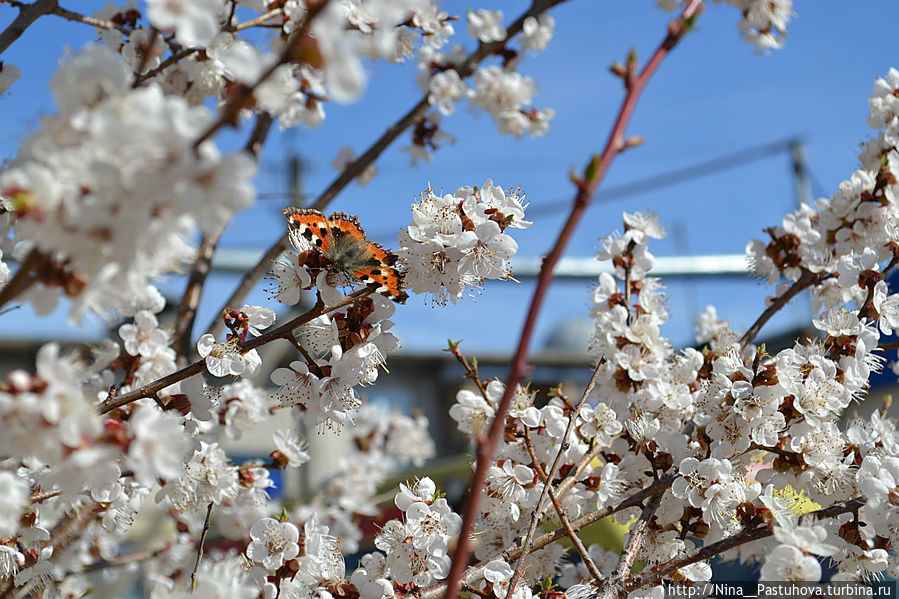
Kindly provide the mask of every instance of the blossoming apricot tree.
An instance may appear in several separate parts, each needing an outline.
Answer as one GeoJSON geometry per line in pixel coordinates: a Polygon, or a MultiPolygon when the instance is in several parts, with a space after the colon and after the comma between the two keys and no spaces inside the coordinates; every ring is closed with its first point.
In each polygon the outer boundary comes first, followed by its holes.
{"type": "MultiPolygon", "coordinates": [[[[770,304],[742,337],[709,308],[699,322],[698,348],[675,350],[658,329],[668,318],[661,282],[651,276],[650,241],[666,234],[652,214],[625,213],[623,232],[604,238],[598,257],[615,265],[593,290],[593,375],[580,397],[534,395],[523,380],[530,337],[555,265],[615,156],[640,142],[624,135],[629,119],[654,72],[690,31],[703,8],[703,0],[659,0],[661,8],[680,11],[644,66],[633,58],[612,68],[627,91],[605,146],[576,177],[571,213],[543,265],[507,379],[484,381],[457,344],[450,347],[472,382],[448,413],[476,448],[473,479],[459,514],[425,473],[394,491],[397,513],[366,543],[358,516],[378,514],[375,496],[393,464],[422,464],[434,451],[424,418],[380,412],[362,401],[357,388],[377,383],[379,368],[398,346],[389,318],[408,294],[427,294],[438,303],[455,302],[488,279],[509,279],[515,230],[529,226],[522,194],[487,182],[448,194],[423,193],[393,255],[368,241],[353,217],[320,213],[353,179],[373,176],[375,159],[407,130],[412,160],[432,155],[445,135],[440,126],[462,100],[493,117],[501,134],[540,136],[548,130],[554,112],[533,106],[534,82],[518,71],[522,54],[545,49],[556,29],[550,10],[564,0],[537,0],[511,23],[498,11],[473,9],[465,16],[475,49],[452,44],[457,21],[429,0],[152,0],[105,6],[89,15],[61,8],[56,0],[4,0],[0,9],[17,15],[0,35],[0,54],[42,18],[61,17],[96,30],[100,40],[64,58],[51,83],[55,108],[0,171],[0,195],[15,268],[0,263],[0,307],[24,301],[49,314],[63,295],[71,300],[71,320],[92,312],[121,323],[116,336],[93,347],[89,358],[45,345],[32,372],[12,371],[0,389],[0,597],[81,597],[115,583],[121,565],[140,564],[150,597],[355,597],[375,599],[469,595],[516,598],[659,596],[664,581],[709,581],[713,556],[759,562],[766,580],[819,580],[825,556],[841,579],[856,580],[899,571],[899,433],[884,411],[848,424],[840,421],[851,401],[865,395],[870,374],[884,366],[882,337],[899,328],[899,298],[885,280],[899,260],[899,72],[893,70],[875,86],[869,123],[877,132],[860,153],[860,167],[831,198],[797,209],[746,248],[755,273],[777,287],[770,304]],[[275,121],[281,128],[322,126],[330,100],[354,101],[365,92],[363,60],[416,61],[422,98],[362,154],[338,156],[339,176],[307,208],[286,210],[290,224],[225,302],[221,317],[193,344],[198,299],[220,236],[236,211],[253,203],[256,158],[275,121]],[[284,506],[268,497],[269,470],[301,467],[310,458],[296,433],[284,427],[273,434],[270,461],[235,465],[218,442],[259,421],[285,412],[326,434],[338,428],[358,441],[310,504],[284,506]],[[811,290],[820,336],[772,355],[752,342],[770,316],[802,290],[811,290]],[[242,305],[246,295],[266,274],[273,300],[293,307],[306,289],[317,297],[311,310],[277,325],[272,307],[242,305]],[[173,325],[159,323],[165,301],[153,282],[187,261],[193,264],[173,325]],[[608,516],[630,525],[622,553],[582,543],[580,529],[608,516]],[[157,547],[130,547],[129,531],[139,513],[156,510],[170,523],[170,535],[157,547]],[[271,373],[274,392],[252,378],[262,363],[256,348],[271,342],[292,343],[296,359],[271,373]],[[236,152],[217,147],[216,134],[251,120],[246,144],[236,152]],[[818,505],[800,517],[793,500],[801,491],[818,505]],[[258,44],[257,28],[274,32],[270,48],[258,44]],[[230,544],[206,545],[211,527],[230,544]],[[344,556],[368,549],[349,572],[344,556]]],[[[764,50],[781,46],[792,9],[790,0],[729,0],[741,13],[741,35],[764,50]]],[[[0,62],[0,92],[14,93],[18,68],[0,62]]]]}

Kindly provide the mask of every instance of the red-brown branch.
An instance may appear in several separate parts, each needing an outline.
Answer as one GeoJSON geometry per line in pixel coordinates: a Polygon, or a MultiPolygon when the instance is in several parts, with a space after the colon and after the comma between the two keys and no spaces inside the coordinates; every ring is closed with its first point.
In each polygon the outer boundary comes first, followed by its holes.
{"type": "Polygon", "coordinates": [[[504,394],[497,409],[488,435],[479,441],[476,454],[477,467],[468,492],[459,539],[448,578],[446,598],[455,599],[458,593],[459,585],[471,551],[471,537],[477,516],[480,497],[485,483],[487,470],[491,463],[498,440],[502,434],[513,394],[525,371],[528,350],[538,315],[553,277],[553,271],[612,161],[626,146],[624,133],[641,93],[661,62],[689,29],[690,24],[703,8],[703,0],[690,0],[678,20],[670,24],[667,35],[638,75],[627,83],[627,93],[601,156],[593,160],[586,170],[584,179],[580,181],[571,212],[550,253],[545,257],[509,373],[504,394]]]}

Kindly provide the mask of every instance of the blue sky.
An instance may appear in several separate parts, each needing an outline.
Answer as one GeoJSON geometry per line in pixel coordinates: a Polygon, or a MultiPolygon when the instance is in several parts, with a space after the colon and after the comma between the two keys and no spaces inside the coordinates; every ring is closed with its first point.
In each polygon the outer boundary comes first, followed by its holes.
{"type": "MultiPolygon", "coordinates": [[[[873,80],[899,62],[894,40],[899,4],[892,0],[871,0],[863,5],[829,0],[797,1],[785,48],[762,57],[740,39],[736,26],[740,14],[728,5],[710,3],[697,28],[664,62],[639,103],[627,133],[645,136],[648,143],[617,158],[603,187],[629,183],[762,144],[798,135],[804,140],[818,195],[829,194],[855,169],[858,143],[871,133],[865,122],[873,80]]],[[[443,124],[458,141],[436,153],[432,163],[411,167],[399,148],[410,143],[405,135],[376,163],[381,173],[367,188],[351,184],[330,207],[356,214],[374,239],[395,247],[397,230],[409,222],[409,205],[428,183],[448,193],[465,184],[479,185],[488,177],[506,188],[521,185],[534,208],[569,199],[573,193],[567,172],[581,168],[592,153],[600,151],[624,93],[619,82],[606,68],[633,48],[645,60],[661,39],[670,16],[649,0],[618,2],[572,1],[553,9],[557,34],[544,54],[526,56],[520,70],[538,82],[537,107],[551,107],[558,113],[547,136],[534,140],[500,136],[490,118],[462,107],[443,124]]],[[[649,209],[658,213],[670,236],[650,245],[656,256],[683,254],[739,254],[764,227],[777,224],[796,200],[787,152],[762,160],[621,200],[602,202],[590,208],[566,255],[578,257],[594,255],[599,237],[620,226],[621,210],[649,209]]],[[[307,165],[303,183],[306,193],[317,194],[336,176],[329,163],[343,144],[360,153],[419,98],[413,65],[397,66],[380,63],[366,66],[370,77],[367,93],[358,104],[327,106],[328,118],[320,128],[273,134],[263,153],[256,187],[265,194],[287,190],[286,155],[296,151],[307,165]]],[[[469,351],[502,352],[513,349],[532,290],[532,281],[488,284],[481,296],[447,308],[433,307],[417,296],[395,313],[396,330],[408,351],[438,351],[448,338],[463,339],[469,351]]],[[[46,85],[63,47],[79,48],[94,37],[90,28],[45,16],[1,57],[23,69],[23,77],[0,100],[0,157],[12,156],[19,142],[53,106],[46,85]]],[[[709,303],[738,328],[746,328],[763,309],[763,298],[771,291],[754,280],[670,280],[672,322],[666,330],[677,346],[690,343],[693,317],[709,303]]],[[[238,217],[221,242],[223,246],[258,249],[267,246],[284,231],[280,211],[287,199],[267,196],[238,217]]],[[[566,281],[552,288],[535,339],[536,349],[559,324],[587,316],[591,281],[566,281]]],[[[539,257],[550,247],[568,210],[561,204],[556,213],[542,214],[531,229],[517,234],[521,257],[539,257]]],[[[2,331],[8,338],[60,336],[63,320],[34,321],[27,308],[2,331]]],[[[215,274],[207,290],[199,322],[204,325],[229,293],[234,277],[215,274]]],[[[808,301],[799,299],[764,332],[783,330],[808,317],[808,301]]],[[[457,26],[457,40],[473,48],[464,26],[465,3],[448,2],[445,9],[464,18],[457,26]]],[[[527,3],[496,2],[509,23],[527,3]]],[[[12,7],[0,6],[0,27],[16,13],[12,7]]],[[[243,141],[245,133],[219,137],[222,145],[243,141]]],[[[96,331],[95,325],[62,334],[76,336],[96,331]]],[[[265,293],[256,293],[253,302],[266,303],[265,293]]],[[[168,285],[178,290],[183,283],[175,278],[168,285]]]]}

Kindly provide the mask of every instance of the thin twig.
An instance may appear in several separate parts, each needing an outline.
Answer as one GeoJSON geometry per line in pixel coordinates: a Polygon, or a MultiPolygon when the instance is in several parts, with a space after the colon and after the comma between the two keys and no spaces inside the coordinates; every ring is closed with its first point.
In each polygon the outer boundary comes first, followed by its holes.
{"type": "MultiPolygon", "coordinates": [[[[525,427],[524,433],[526,447],[533,464],[548,493],[553,506],[557,513],[563,528],[574,546],[591,575],[597,583],[601,583],[604,578],[589,554],[581,539],[573,529],[555,493],[551,487],[551,483],[539,462],[536,456],[528,427],[525,427]]],[[[514,591],[514,587],[510,586],[510,591],[514,591]]]]}
{"type": "MultiPolygon", "coordinates": [[[[545,481],[535,509],[531,516],[531,520],[523,542],[521,543],[522,553],[515,567],[509,588],[514,590],[525,566],[525,559],[530,550],[530,547],[539,524],[548,509],[544,504],[546,496],[552,493],[551,486],[553,480],[561,467],[562,457],[567,451],[570,445],[569,439],[573,432],[577,418],[577,414],[594,388],[599,373],[605,362],[605,358],[601,358],[596,365],[589,381],[583,392],[579,401],[569,415],[568,423],[557,452],[549,471],[545,476],[545,481]]],[[[488,459],[492,462],[492,452],[488,459]]],[[[498,414],[493,418],[499,418],[498,414]]]]}
{"type": "MultiPolygon", "coordinates": [[[[374,292],[371,288],[365,287],[357,290],[344,298],[333,306],[325,306],[321,300],[307,312],[264,334],[241,343],[237,346],[237,350],[244,353],[276,339],[288,339],[296,328],[323,314],[351,304],[374,292]]],[[[177,371],[122,395],[108,398],[99,404],[98,410],[101,415],[139,399],[153,397],[161,390],[171,385],[201,372],[205,369],[205,360],[197,361],[177,371]]]]}
{"type": "Polygon", "coordinates": [[[16,273],[0,291],[0,309],[10,301],[26,290],[38,280],[32,276],[32,272],[41,260],[41,254],[36,249],[32,249],[25,258],[16,273]]]}
{"type": "MultiPolygon", "coordinates": [[[[309,207],[322,211],[348,185],[377,159],[399,136],[410,127],[421,121],[430,107],[426,94],[391,126],[361,155],[347,166],[316,199],[309,207]]],[[[530,8],[508,27],[506,39],[500,42],[480,43],[477,49],[473,52],[455,69],[461,78],[469,77],[481,61],[489,55],[500,52],[510,40],[522,30],[524,21],[529,17],[537,15],[566,0],[535,0],[530,8]]],[[[240,304],[264,275],[269,271],[271,262],[290,247],[290,237],[286,233],[268,248],[253,268],[246,272],[229,298],[224,302],[223,306],[240,304]]],[[[221,332],[222,322],[218,319],[214,319],[207,328],[207,332],[217,336],[221,332]]]]}
{"type": "Polygon", "coordinates": [[[598,599],[623,599],[626,594],[624,590],[625,580],[628,576],[638,553],[649,530],[650,523],[660,502],[661,494],[650,498],[645,506],[639,519],[630,527],[628,541],[620,556],[618,564],[613,574],[597,595],[598,599]]]}
{"type": "Polygon", "coordinates": [[[196,589],[196,574],[199,567],[204,549],[205,543],[208,533],[210,527],[211,515],[214,503],[210,502],[207,507],[207,511],[197,550],[197,555],[190,578],[191,582],[191,593],[194,593],[196,589]]]}
{"type": "Polygon", "coordinates": [[[266,24],[267,21],[280,14],[284,14],[282,8],[278,8],[269,11],[253,19],[240,23],[234,27],[234,31],[240,31],[249,28],[266,24]]]}
{"type": "Polygon", "coordinates": [[[317,3],[308,6],[302,20],[287,42],[277,61],[262,73],[253,84],[241,86],[235,91],[234,95],[227,100],[218,119],[214,122],[194,141],[193,146],[196,150],[205,141],[209,139],[222,127],[235,122],[240,111],[247,107],[256,89],[271,77],[278,68],[293,61],[296,53],[294,44],[310,27],[315,18],[321,13],[328,4],[329,0],[321,0],[317,3]]]}
{"type": "Polygon", "coordinates": [[[782,295],[776,298],[772,304],[764,311],[740,339],[740,344],[743,348],[753,340],[767,321],[790,301],[794,297],[803,290],[815,284],[819,280],[817,274],[807,270],[803,270],[802,274],[798,280],[782,295]]]}
{"type": "Polygon", "coordinates": [[[151,36],[144,49],[143,50],[138,68],[135,71],[136,75],[134,80],[132,83],[132,88],[136,89],[140,84],[138,77],[146,68],[153,53],[153,49],[160,35],[159,30],[154,27],[152,30],[151,36]]]}
{"type": "Polygon", "coordinates": [[[703,7],[703,0],[689,0],[678,20],[669,23],[666,36],[637,76],[626,80],[627,93],[601,155],[593,158],[585,169],[584,176],[578,182],[578,189],[569,215],[551,250],[544,259],[506,382],[504,394],[497,408],[488,435],[479,442],[476,453],[477,467],[470,483],[465,505],[462,525],[447,582],[447,599],[457,599],[459,581],[468,562],[471,547],[471,537],[478,512],[478,506],[485,483],[487,469],[492,462],[496,446],[502,435],[506,416],[509,410],[513,394],[526,369],[528,352],[532,335],[556,266],[598,187],[615,157],[627,147],[624,134],[641,93],[662,61],[692,26],[693,21],[703,7]]]}
{"type": "MultiPolygon", "coordinates": [[[[749,542],[768,537],[773,535],[773,528],[763,524],[763,526],[741,532],[722,540],[703,547],[691,554],[678,559],[671,560],[647,569],[627,581],[624,586],[624,592],[629,592],[638,588],[654,585],[664,577],[678,569],[703,560],[709,559],[719,554],[749,542]]],[[[806,516],[813,516],[820,519],[833,517],[848,512],[856,512],[865,503],[864,499],[857,498],[808,513],[806,516]]]]}
{"type": "MultiPolygon", "coordinates": [[[[571,529],[576,531],[624,510],[641,505],[649,497],[662,494],[671,484],[675,477],[669,476],[657,481],[617,504],[589,514],[570,522],[571,529]]],[[[567,536],[567,531],[561,529],[546,533],[535,540],[532,545],[531,552],[541,549],[567,536]]],[[[446,587],[446,583],[441,583],[425,589],[419,595],[419,599],[436,599],[444,594],[446,587]]],[[[468,584],[482,576],[487,566],[486,562],[470,568],[465,571],[462,582],[468,584]]],[[[513,560],[518,558],[523,553],[520,547],[509,552],[509,559],[513,560]]]]}
{"type": "Polygon", "coordinates": [[[58,496],[62,494],[62,490],[58,489],[55,490],[31,494],[28,499],[28,503],[41,503],[47,500],[58,496]]]}
{"type": "Polygon", "coordinates": [[[58,0],[36,0],[35,2],[25,5],[19,5],[19,13],[15,19],[0,34],[0,55],[13,43],[39,18],[44,15],[49,14],[56,9],[58,0]]]}
{"type": "Polygon", "coordinates": [[[172,345],[176,352],[180,363],[186,362],[194,353],[192,346],[192,331],[204,284],[211,269],[211,264],[221,233],[202,236],[188,280],[178,308],[172,345]]]}
{"type": "Polygon", "coordinates": [[[165,59],[156,67],[142,74],[138,75],[135,79],[135,83],[138,85],[154,77],[172,65],[189,56],[200,51],[200,48],[184,48],[172,53],[169,57],[165,59]]]}
{"type": "Polygon", "coordinates": [[[492,403],[487,394],[486,388],[479,376],[476,360],[470,364],[461,351],[458,343],[450,342],[450,346],[448,350],[466,371],[466,378],[473,380],[483,398],[488,404],[492,403]]]}
{"type": "Polygon", "coordinates": [[[120,555],[110,560],[106,560],[85,565],[81,570],[82,573],[98,571],[122,566],[130,564],[149,560],[158,557],[171,549],[171,543],[165,545],[155,550],[148,550],[133,552],[128,554],[120,555]]]}
{"type": "MultiPolygon", "coordinates": [[[[193,354],[192,335],[197,311],[205,282],[211,270],[211,264],[220,236],[224,229],[217,234],[203,235],[197,253],[178,311],[174,335],[173,345],[180,360],[186,362],[193,354]]],[[[270,130],[273,119],[269,112],[259,112],[256,116],[255,125],[244,147],[244,151],[257,159],[270,130]]]]}
{"type": "Polygon", "coordinates": [[[78,22],[102,29],[109,30],[115,29],[123,33],[130,34],[132,30],[124,26],[111,21],[103,20],[88,16],[57,6],[52,12],[52,14],[74,22],[78,22]]]}
{"type": "Polygon", "coordinates": [[[630,527],[628,541],[620,556],[618,564],[612,578],[613,582],[623,580],[630,572],[644,539],[647,535],[650,529],[650,524],[660,503],[661,495],[655,495],[648,500],[637,522],[630,527]]]}

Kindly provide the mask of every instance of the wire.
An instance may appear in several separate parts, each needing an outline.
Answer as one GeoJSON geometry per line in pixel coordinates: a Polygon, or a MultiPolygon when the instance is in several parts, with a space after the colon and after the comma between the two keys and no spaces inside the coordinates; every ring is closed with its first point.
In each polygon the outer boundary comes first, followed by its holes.
{"type": "MultiPolygon", "coordinates": [[[[797,137],[791,137],[774,142],[748,148],[714,159],[696,163],[682,168],[669,171],[643,179],[609,187],[594,194],[595,202],[616,200],[641,194],[731,169],[753,162],[761,160],[785,151],[791,151],[793,143],[803,141],[797,137]]],[[[527,216],[558,212],[558,207],[568,205],[570,199],[551,201],[529,209],[527,216]]]]}
{"type": "MultiPolygon", "coordinates": [[[[595,201],[609,201],[638,195],[694,179],[735,168],[742,165],[761,160],[785,151],[791,151],[793,144],[803,141],[801,137],[794,136],[773,142],[747,148],[714,159],[696,163],[677,169],[658,174],[651,177],[614,186],[599,191],[595,196],[595,201]]],[[[560,206],[569,204],[569,199],[559,199],[544,203],[528,210],[528,215],[550,213],[555,213],[560,206]]],[[[291,192],[259,192],[256,197],[264,199],[291,197],[291,192]]],[[[303,199],[314,197],[315,194],[302,193],[298,196],[303,199]]]]}

